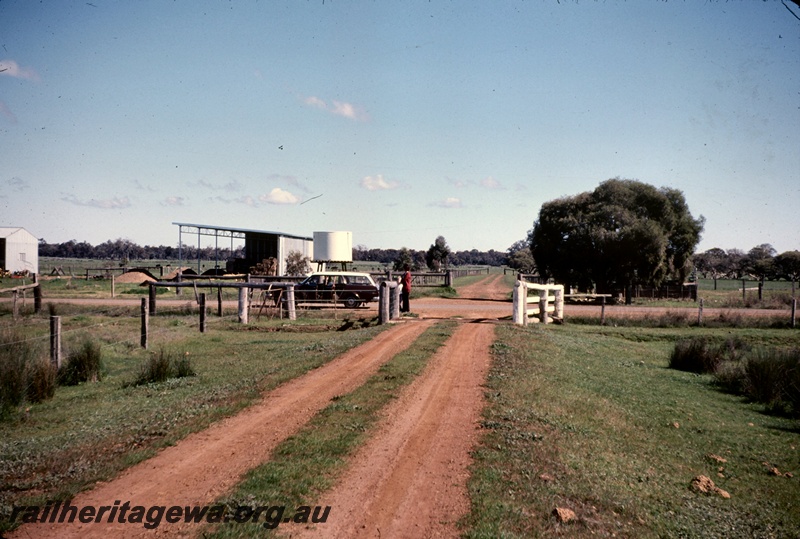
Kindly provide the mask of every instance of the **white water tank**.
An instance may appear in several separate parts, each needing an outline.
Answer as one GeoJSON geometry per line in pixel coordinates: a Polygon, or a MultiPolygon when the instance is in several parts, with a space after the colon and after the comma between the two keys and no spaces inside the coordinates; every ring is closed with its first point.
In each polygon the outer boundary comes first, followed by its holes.
{"type": "Polygon", "coordinates": [[[352,232],[348,231],[335,231],[331,232],[313,232],[313,238],[314,242],[313,247],[313,260],[320,262],[352,262],[352,232]]]}

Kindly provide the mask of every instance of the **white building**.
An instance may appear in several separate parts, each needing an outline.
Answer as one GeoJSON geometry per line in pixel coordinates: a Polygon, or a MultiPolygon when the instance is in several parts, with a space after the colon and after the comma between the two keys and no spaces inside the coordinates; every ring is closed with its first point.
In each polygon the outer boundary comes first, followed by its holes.
{"type": "Polygon", "coordinates": [[[26,270],[31,273],[39,274],[38,245],[39,243],[36,237],[23,228],[17,227],[0,227],[0,268],[10,272],[21,272],[26,270]]]}

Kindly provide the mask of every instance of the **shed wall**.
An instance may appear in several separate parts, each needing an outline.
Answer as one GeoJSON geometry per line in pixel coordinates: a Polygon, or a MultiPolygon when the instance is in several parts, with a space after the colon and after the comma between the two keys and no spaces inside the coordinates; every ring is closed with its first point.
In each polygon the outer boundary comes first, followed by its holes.
{"type": "Polygon", "coordinates": [[[4,256],[5,260],[4,266],[7,271],[15,272],[27,270],[32,273],[39,274],[38,247],[38,239],[34,236],[24,229],[21,228],[9,233],[5,238],[4,256]]]}

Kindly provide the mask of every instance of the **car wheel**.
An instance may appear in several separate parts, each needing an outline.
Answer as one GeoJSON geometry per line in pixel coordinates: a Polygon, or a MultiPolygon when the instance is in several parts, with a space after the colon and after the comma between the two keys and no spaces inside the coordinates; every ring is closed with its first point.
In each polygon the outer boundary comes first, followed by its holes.
{"type": "Polygon", "coordinates": [[[348,296],[348,297],[344,299],[344,305],[348,308],[356,308],[360,306],[362,302],[355,297],[353,296],[348,296]]]}

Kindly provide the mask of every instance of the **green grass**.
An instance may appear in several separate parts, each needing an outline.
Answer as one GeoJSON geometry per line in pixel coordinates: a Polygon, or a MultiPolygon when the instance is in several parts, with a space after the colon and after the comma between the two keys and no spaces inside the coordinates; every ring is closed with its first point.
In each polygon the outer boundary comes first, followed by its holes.
{"type": "MultiPolygon", "coordinates": [[[[800,422],[764,415],[762,407],[718,390],[711,377],[667,369],[669,354],[677,338],[701,334],[722,340],[733,331],[729,330],[590,327],[586,326],[516,327],[498,326],[498,340],[493,349],[494,360],[487,387],[488,406],[483,417],[484,436],[476,453],[469,487],[474,508],[464,522],[467,537],[578,537],[601,536],[636,537],[794,537],[800,527],[800,487],[800,422]],[[732,495],[730,499],[698,494],[688,488],[693,477],[703,474],[732,495]],[[551,513],[556,506],[574,509],[579,519],[569,524],[558,524],[551,513]],[[794,478],[769,475],[770,467],[795,474],[794,478]],[[726,458],[726,463],[715,462],[710,453],[726,458]]],[[[776,330],[736,330],[737,336],[755,345],[765,342],[794,347],[800,338],[796,332],[776,330]]]]}
{"type": "MultiPolygon", "coordinates": [[[[104,366],[102,381],[58,388],[52,400],[30,405],[17,421],[0,423],[0,532],[4,530],[13,504],[40,504],[47,500],[68,498],[95,482],[115,476],[120,470],[152,455],[156,450],[245,407],[260,394],[333,359],[341,353],[375,336],[383,327],[336,332],[328,321],[305,320],[295,323],[277,320],[241,325],[226,319],[210,318],[207,333],[199,334],[196,315],[166,314],[151,317],[151,349],[163,348],[180,357],[189,357],[196,376],[169,379],[164,382],[132,387],[123,387],[135,379],[149,352],[138,347],[140,319],[135,309],[115,308],[112,316],[65,306],[62,327],[65,350],[80,343],[87,334],[101,346],[104,366]]],[[[21,331],[29,338],[47,341],[49,328],[47,317],[27,317],[21,331]]],[[[10,324],[10,317],[2,316],[0,325],[10,324]]]]}
{"type": "MultiPolygon", "coordinates": [[[[425,331],[414,343],[412,347],[400,353],[384,365],[363,385],[349,394],[335,398],[332,403],[318,413],[300,432],[284,441],[276,448],[270,461],[248,473],[245,479],[234,492],[220,501],[234,512],[238,506],[285,506],[288,514],[293,514],[296,507],[314,505],[322,492],[331,487],[336,479],[345,468],[351,455],[373,432],[381,409],[391,401],[423,370],[429,359],[450,336],[456,325],[452,322],[442,322],[425,331]]],[[[232,523],[220,526],[213,534],[204,534],[205,537],[264,537],[267,533],[263,518],[256,524],[232,523]]]]}

